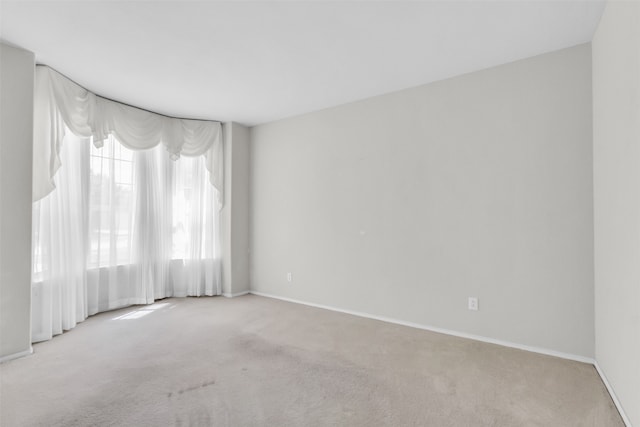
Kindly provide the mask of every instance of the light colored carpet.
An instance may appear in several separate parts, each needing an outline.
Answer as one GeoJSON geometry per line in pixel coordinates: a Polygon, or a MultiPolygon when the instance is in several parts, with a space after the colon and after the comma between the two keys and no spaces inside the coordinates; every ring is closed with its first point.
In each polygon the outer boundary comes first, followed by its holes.
{"type": "Polygon", "coordinates": [[[209,298],[166,299],[152,311],[139,306],[96,315],[69,332],[34,347],[35,355],[0,365],[0,425],[5,426],[462,426],[624,426],[609,396],[592,365],[590,365],[405,327],[256,296],[250,295],[233,299],[209,298]],[[135,311],[149,313],[136,319],[114,319],[135,311]]]}

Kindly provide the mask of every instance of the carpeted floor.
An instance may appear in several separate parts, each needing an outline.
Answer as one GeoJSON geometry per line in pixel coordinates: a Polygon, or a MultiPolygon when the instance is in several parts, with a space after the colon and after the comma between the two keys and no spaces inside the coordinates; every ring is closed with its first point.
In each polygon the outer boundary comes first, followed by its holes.
{"type": "Polygon", "coordinates": [[[0,425],[7,426],[453,426],[624,426],[594,368],[590,365],[260,297],[249,295],[237,298],[171,298],[146,307],[134,307],[96,315],[64,335],[34,346],[34,355],[0,365],[0,425]]]}

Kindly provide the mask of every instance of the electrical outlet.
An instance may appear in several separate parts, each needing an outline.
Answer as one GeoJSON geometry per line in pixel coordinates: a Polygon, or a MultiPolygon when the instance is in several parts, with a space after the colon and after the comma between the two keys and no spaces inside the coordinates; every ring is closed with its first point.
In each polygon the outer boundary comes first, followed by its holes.
{"type": "Polygon", "coordinates": [[[287,280],[288,282],[292,282],[292,274],[293,273],[289,272],[287,274],[287,280]]]}
{"type": "Polygon", "coordinates": [[[477,311],[479,306],[478,302],[478,298],[474,297],[469,297],[468,300],[468,309],[470,310],[477,311]]]}

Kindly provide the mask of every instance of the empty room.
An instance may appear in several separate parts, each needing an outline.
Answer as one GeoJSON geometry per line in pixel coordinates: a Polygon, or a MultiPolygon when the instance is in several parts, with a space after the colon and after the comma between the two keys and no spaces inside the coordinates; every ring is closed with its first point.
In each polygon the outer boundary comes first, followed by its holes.
{"type": "Polygon", "coordinates": [[[406,1],[0,1],[0,426],[545,426],[640,427],[640,2],[608,0],[406,1]]]}

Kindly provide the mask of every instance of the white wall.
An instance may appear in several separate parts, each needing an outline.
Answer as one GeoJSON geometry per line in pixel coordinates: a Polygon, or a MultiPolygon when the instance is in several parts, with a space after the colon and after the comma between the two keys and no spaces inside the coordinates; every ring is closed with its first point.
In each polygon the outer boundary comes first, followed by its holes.
{"type": "Polygon", "coordinates": [[[221,239],[222,251],[222,290],[223,294],[229,296],[232,294],[231,242],[231,206],[230,201],[232,188],[231,183],[231,166],[232,132],[232,123],[223,123],[224,175],[224,196],[223,207],[220,213],[221,239]]]}
{"type": "Polygon", "coordinates": [[[0,43],[0,361],[31,352],[30,325],[31,263],[31,244],[33,113],[33,95],[35,60],[33,53],[0,43]]]}
{"type": "Polygon", "coordinates": [[[249,129],[237,123],[225,123],[224,128],[225,172],[225,196],[224,207],[221,213],[223,256],[223,294],[230,296],[248,292],[250,283],[249,274],[249,137],[249,129]]]}
{"type": "Polygon", "coordinates": [[[527,345],[585,357],[594,357],[591,81],[591,46],[587,44],[411,89],[251,128],[251,286],[254,291],[527,345]],[[468,296],[480,297],[480,311],[467,311],[468,296]],[[286,282],[287,272],[293,272],[293,283],[286,282]]]}
{"type": "Polygon", "coordinates": [[[593,116],[594,138],[594,215],[595,237],[595,326],[596,359],[633,426],[640,426],[640,2],[608,2],[593,42],[593,116]]]}
{"type": "Polygon", "coordinates": [[[249,228],[250,194],[249,181],[250,173],[249,169],[250,163],[250,137],[249,128],[233,123],[232,177],[231,181],[232,187],[232,219],[231,223],[232,243],[231,249],[232,259],[232,273],[233,281],[232,285],[234,294],[248,292],[250,287],[249,256],[249,228]]]}

